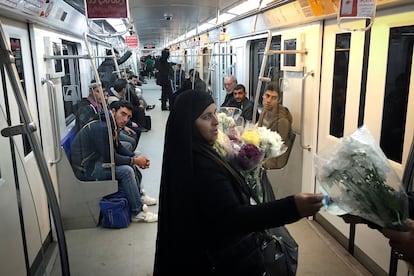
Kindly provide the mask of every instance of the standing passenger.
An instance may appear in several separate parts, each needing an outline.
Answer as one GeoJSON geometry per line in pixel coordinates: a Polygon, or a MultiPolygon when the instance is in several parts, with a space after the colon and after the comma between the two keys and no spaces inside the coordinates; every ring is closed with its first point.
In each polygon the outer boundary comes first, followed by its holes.
{"type": "Polygon", "coordinates": [[[116,58],[116,60],[117,64],[120,65],[126,62],[128,58],[132,55],[132,51],[127,51],[120,59],[118,50],[114,49],[113,49],[115,56],[115,58],[111,57],[112,53],[113,52],[109,49],[106,50],[106,55],[108,56],[100,65],[97,69],[101,80],[107,91],[113,86],[118,77],[117,73],[116,68],[115,60],[116,58]]]}
{"type": "Polygon", "coordinates": [[[164,49],[162,52],[161,56],[157,64],[157,68],[159,72],[157,74],[157,84],[161,86],[162,87],[161,96],[161,109],[164,110],[168,110],[167,101],[171,106],[172,88],[172,81],[173,70],[171,65],[168,60],[170,53],[168,49],[164,49]]]}
{"type": "Polygon", "coordinates": [[[210,94],[200,91],[188,90],[178,96],[168,119],[166,129],[160,192],[160,206],[154,269],[154,276],[171,275],[264,275],[264,266],[262,257],[251,253],[258,252],[260,246],[257,241],[259,231],[294,222],[303,217],[314,215],[321,207],[322,195],[302,193],[275,201],[252,205],[246,183],[234,168],[216,152],[213,146],[218,136],[218,119],[216,113],[216,107],[210,94]],[[230,252],[238,256],[227,256],[224,250],[235,247],[239,248],[230,252]]]}
{"type": "Polygon", "coordinates": [[[278,157],[273,158],[269,158],[265,163],[264,167],[267,169],[274,169],[281,168],[285,166],[288,160],[290,150],[292,146],[292,116],[289,110],[285,107],[280,104],[281,100],[281,94],[279,91],[277,83],[273,82],[267,85],[264,92],[263,97],[263,109],[259,117],[258,126],[263,126],[273,131],[277,131],[278,132],[288,148],[288,149],[285,153],[278,157]]]}

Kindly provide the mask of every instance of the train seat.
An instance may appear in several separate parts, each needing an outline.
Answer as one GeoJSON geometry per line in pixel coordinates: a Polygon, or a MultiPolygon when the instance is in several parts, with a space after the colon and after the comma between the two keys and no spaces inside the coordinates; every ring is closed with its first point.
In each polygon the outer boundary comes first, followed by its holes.
{"type": "Polygon", "coordinates": [[[73,128],[61,141],[61,159],[57,164],[58,192],[59,201],[63,223],[65,230],[73,229],[90,228],[97,226],[100,211],[99,206],[99,201],[104,196],[116,192],[118,189],[117,181],[108,180],[104,181],[80,181],[75,175],[69,161],[70,147],[76,134],[75,130],[73,128]]]}
{"type": "Polygon", "coordinates": [[[286,164],[283,168],[277,169],[271,169],[267,170],[267,175],[270,182],[275,195],[278,199],[301,192],[302,188],[301,186],[302,182],[302,149],[300,143],[300,139],[296,136],[300,135],[294,132],[293,132],[291,137],[292,145],[289,150],[288,156],[288,160],[286,164]]]}

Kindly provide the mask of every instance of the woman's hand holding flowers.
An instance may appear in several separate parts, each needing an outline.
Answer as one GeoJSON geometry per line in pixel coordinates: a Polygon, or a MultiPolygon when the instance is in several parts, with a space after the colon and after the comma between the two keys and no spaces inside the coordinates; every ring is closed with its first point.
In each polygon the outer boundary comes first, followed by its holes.
{"type": "Polygon", "coordinates": [[[303,193],[299,193],[294,196],[297,210],[300,216],[303,217],[312,216],[319,211],[323,205],[321,200],[325,197],[321,194],[303,193]]]}
{"type": "Polygon", "coordinates": [[[408,229],[408,231],[404,232],[393,230],[388,228],[384,228],[383,231],[384,236],[390,239],[389,243],[391,247],[400,253],[400,258],[409,262],[414,266],[414,220],[408,219],[404,222],[408,229]]]}

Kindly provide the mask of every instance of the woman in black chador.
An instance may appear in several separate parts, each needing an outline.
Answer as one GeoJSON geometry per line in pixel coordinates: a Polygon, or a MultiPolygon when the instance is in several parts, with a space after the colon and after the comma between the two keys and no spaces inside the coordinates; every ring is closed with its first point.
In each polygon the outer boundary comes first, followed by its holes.
{"type": "Polygon", "coordinates": [[[257,233],[266,229],[294,222],[303,217],[314,215],[321,207],[322,195],[304,193],[271,202],[252,205],[247,187],[240,175],[223,159],[217,154],[212,146],[217,138],[218,119],[216,113],[216,107],[211,96],[203,91],[189,90],[178,96],[174,108],[169,116],[166,129],[160,195],[158,228],[154,270],[154,276],[167,275],[245,275],[253,276],[265,274],[263,263],[258,252],[257,233]]]}

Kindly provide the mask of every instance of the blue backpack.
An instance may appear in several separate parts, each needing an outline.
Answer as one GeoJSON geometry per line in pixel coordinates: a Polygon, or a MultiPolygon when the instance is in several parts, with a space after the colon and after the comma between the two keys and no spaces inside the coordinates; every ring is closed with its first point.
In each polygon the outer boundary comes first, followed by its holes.
{"type": "Polygon", "coordinates": [[[118,229],[121,228],[125,228],[129,226],[131,219],[131,215],[128,202],[124,193],[122,192],[116,192],[116,193],[106,196],[99,202],[100,208],[100,216],[98,224],[105,228],[114,228],[118,229]]]}

